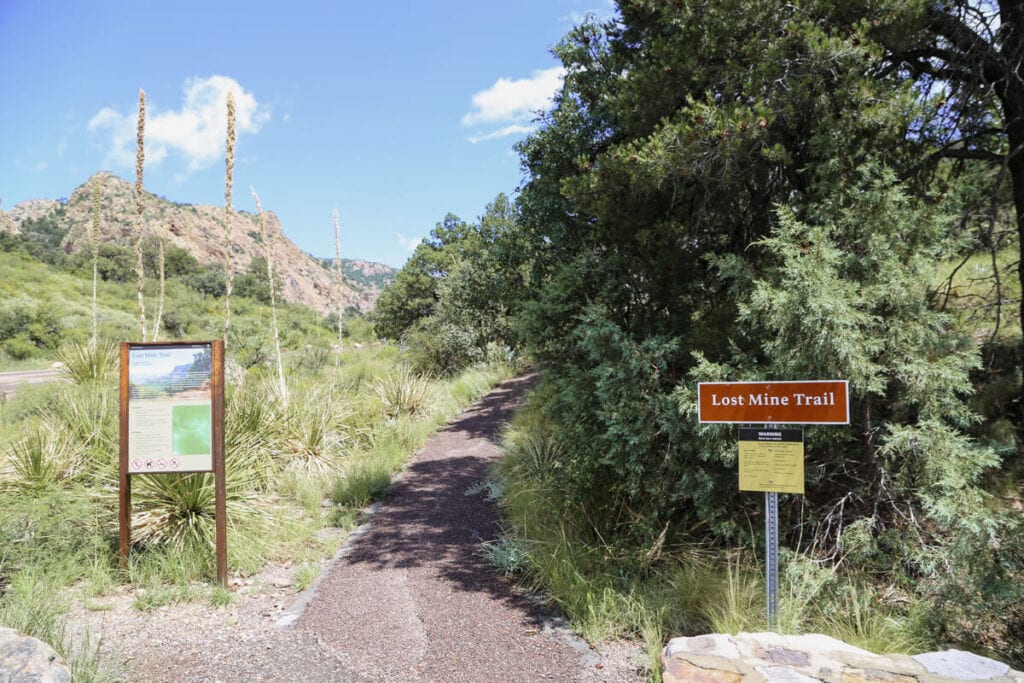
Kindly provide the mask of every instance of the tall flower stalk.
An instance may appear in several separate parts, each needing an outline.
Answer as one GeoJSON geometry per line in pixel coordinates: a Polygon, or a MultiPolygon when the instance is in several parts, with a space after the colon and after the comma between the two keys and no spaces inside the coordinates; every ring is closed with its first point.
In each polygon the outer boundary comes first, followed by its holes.
{"type": "Polygon", "coordinates": [[[343,316],[344,306],[342,298],[343,290],[343,279],[341,263],[340,237],[339,216],[338,210],[335,208],[333,212],[333,219],[336,253],[334,261],[334,265],[337,289],[336,296],[336,306],[339,359],[343,346],[343,316]]]}
{"type": "Polygon", "coordinates": [[[100,217],[100,204],[101,188],[100,183],[97,179],[93,187],[92,206],[92,215],[88,235],[92,258],[93,275],[92,288],[92,332],[90,340],[90,348],[95,349],[98,343],[98,305],[97,301],[98,281],[98,247],[99,241],[98,236],[100,217]]]}
{"type": "Polygon", "coordinates": [[[137,132],[136,177],[135,187],[136,209],[135,242],[136,254],[137,294],[139,309],[140,331],[144,343],[147,339],[144,298],[143,294],[144,276],[142,241],[143,233],[143,209],[142,198],[143,188],[144,148],[145,114],[145,91],[140,88],[139,95],[137,132]]]}
{"type": "Polygon", "coordinates": [[[164,306],[166,281],[165,276],[165,249],[163,239],[159,239],[159,250],[158,254],[159,260],[159,295],[157,311],[153,326],[152,341],[157,341],[162,320],[162,314],[164,306]]]}
{"type": "Polygon", "coordinates": [[[276,298],[273,268],[273,236],[268,237],[266,228],[264,215],[260,199],[255,189],[249,186],[257,208],[257,218],[260,240],[263,247],[266,264],[270,300],[272,328],[277,364],[279,384],[279,389],[283,404],[286,408],[288,404],[288,396],[283,367],[283,360],[280,346],[278,320],[276,312],[276,298]]]}
{"type": "Polygon", "coordinates": [[[225,242],[224,246],[225,256],[225,311],[224,344],[227,348],[231,319],[231,299],[233,284],[232,255],[233,244],[232,235],[232,203],[233,171],[235,151],[235,107],[233,94],[229,92],[227,96],[227,115],[225,193],[225,242]]]}

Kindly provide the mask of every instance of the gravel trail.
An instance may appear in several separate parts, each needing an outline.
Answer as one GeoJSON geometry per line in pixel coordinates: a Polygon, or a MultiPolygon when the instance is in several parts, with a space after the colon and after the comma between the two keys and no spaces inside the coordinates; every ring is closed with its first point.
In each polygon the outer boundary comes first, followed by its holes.
{"type": "Polygon", "coordinates": [[[219,608],[202,601],[173,604],[143,612],[133,606],[145,589],[120,586],[113,594],[79,601],[72,611],[68,630],[80,640],[88,636],[110,673],[120,682],[272,682],[367,683],[382,681],[464,682],[517,681],[630,682],[644,680],[637,667],[639,646],[629,643],[603,643],[599,652],[569,633],[551,610],[495,573],[480,554],[481,542],[495,538],[499,530],[497,510],[482,494],[466,495],[467,491],[487,478],[489,466],[501,455],[495,439],[536,378],[529,376],[509,380],[450,423],[420,450],[367,522],[352,533],[313,588],[296,596],[291,562],[269,564],[257,576],[232,579],[233,604],[219,608]]]}
{"type": "Polygon", "coordinates": [[[536,379],[530,375],[508,380],[435,435],[397,479],[365,530],[353,537],[320,584],[293,628],[313,636],[344,667],[371,680],[432,681],[642,681],[630,653],[613,647],[601,654],[559,627],[560,619],[539,602],[496,574],[480,553],[482,541],[494,539],[499,532],[497,510],[482,494],[467,495],[467,491],[487,478],[489,466],[501,455],[497,436],[536,379]]]}

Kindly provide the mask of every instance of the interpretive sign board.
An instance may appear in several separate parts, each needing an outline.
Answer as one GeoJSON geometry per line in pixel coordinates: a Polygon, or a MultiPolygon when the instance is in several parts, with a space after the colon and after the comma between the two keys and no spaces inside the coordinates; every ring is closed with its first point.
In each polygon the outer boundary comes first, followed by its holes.
{"type": "Polygon", "coordinates": [[[739,428],[739,491],[774,492],[804,495],[804,449],[803,430],[795,429],[739,428]]]}
{"type": "Polygon", "coordinates": [[[211,343],[166,345],[130,345],[128,349],[128,470],[129,474],[164,472],[213,472],[213,348],[211,343]]]}
{"type": "Polygon", "coordinates": [[[119,540],[121,567],[126,569],[131,545],[131,476],[136,475],[168,476],[179,475],[198,477],[213,472],[215,499],[215,547],[218,581],[227,586],[225,465],[224,454],[224,345],[222,340],[178,342],[122,343],[120,351],[119,540]]]}
{"type": "Polygon", "coordinates": [[[698,384],[698,418],[701,423],[766,424],[849,424],[848,380],[811,380],[806,381],[738,382],[706,382],[698,384]]]}

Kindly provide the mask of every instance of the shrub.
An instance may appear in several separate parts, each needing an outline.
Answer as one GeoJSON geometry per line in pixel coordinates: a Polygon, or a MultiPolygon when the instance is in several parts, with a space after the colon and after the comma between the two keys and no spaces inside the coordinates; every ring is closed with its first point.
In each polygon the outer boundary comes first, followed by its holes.
{"type": "Polygon", "coordinates": [[[62,364],[59,372],[62,377],[75,384],[82,384],[90,382],[105,382],[111,379],[117,371],[119,363],[119,347],[116,343],[108,341],[99,341],[95,344],[78,342],[64,345],[58,353],[58,359],[62,364]]]}
{"type": "Polygon", "coordinates": [[[435,315],[419,320],[402,335],[402,345],[408,348],[414,368],[419,372],[443,375],[451,375],[468,366],[483,359],[483,354],[476,342],[475,335],[469,330],[445,321],[435,315]]]}
{"type": "Polygon", "coordinates": [[[414,416],[421,416],[426,413],[435,397],[433,387],[430,381],[414,373],[408,367],[373,382],[370,390],[379,398],[383,405],[385,413],[390,419],[395,419],[403,415],[414,416]]]}
{"type": "Polygon", "coordinates": [[[18,336],[6,339],[3,343],[3,351],[14,360],[25,360],[37,354],[38,349],[30,340],[26,334],[20,334],[18,336]]]}

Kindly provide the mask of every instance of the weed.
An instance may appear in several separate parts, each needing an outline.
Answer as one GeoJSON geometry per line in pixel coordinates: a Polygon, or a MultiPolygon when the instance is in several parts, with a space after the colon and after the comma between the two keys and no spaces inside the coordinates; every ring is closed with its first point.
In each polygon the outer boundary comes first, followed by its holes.
{"type": "Polygon", "coordinates": [[[504,576],[508,577],[525,572],[529,564],[529,546],[525,541],[503,533],[497,540],[484,542],[481,552],[490,564],[504,576]]]}
{"type": "Polygon", "coordinates": [[[297,568],[294,573],[294,577],[295,587],[297,591],[305,591],[317,579],[320,573],[320,568],[317,564],[304,563],[297,568]]]}
{"type": "Polygon", "coordinates": [[[211,605],[215,607],[227,607],[235,602],[236,596],[231,591],[221,585],[216,585],[211,588],[208,596],[208,600],[211,605]]]}

